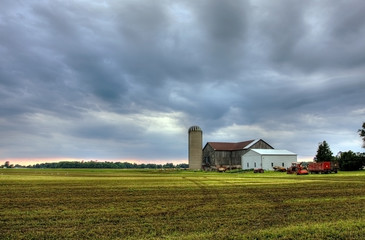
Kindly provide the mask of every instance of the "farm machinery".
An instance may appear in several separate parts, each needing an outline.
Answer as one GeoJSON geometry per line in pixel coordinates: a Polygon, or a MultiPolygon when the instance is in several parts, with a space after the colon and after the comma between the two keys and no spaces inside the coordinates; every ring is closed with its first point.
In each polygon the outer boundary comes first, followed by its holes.
{"type": "Polygon", "coordinates": [[[273,167],[274,171],[281,172],[286,172],[287,170],[285,167],[275,166],[273,167]]]}
{"type": "Polygon", "coordinates": [[[254,171],[254,173],[264,173],[264,169],[260,168],[255,168],[254,171]]]}
{"type": "Polygon", "coordinates": [[[291,166],[287,169],[287,174],[292,174],[303,175],[307,175],[308,173],[308,172],[302,164],[300,161],[300,163],[296,162],[293,162],[291,166]]]}
{"type": "Polygon", "coordinates": [[[339,168],[339,166],[337,162],[334,162],[326,161],[324,162],[317,162],[309,163],[307,169],[308,167],[308,170],[311,174],[314,173],[320,174],[325,173],[325,174],[332,173],[337,173],[339,168]]]}

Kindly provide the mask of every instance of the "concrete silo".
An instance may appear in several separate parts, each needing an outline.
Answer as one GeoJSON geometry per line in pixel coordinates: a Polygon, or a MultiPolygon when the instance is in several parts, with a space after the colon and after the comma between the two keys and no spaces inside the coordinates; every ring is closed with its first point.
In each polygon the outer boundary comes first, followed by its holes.
{"type": "Polygon", "coordinates": [[[200,127],[198,126],[193,126],[191,127],[190,127],[188,132],[189,138],[188,144],[189,160],[188,158],[189,164],[189,168],[192,169],[201,169],[202,167],[202,131],[200,127]]]}

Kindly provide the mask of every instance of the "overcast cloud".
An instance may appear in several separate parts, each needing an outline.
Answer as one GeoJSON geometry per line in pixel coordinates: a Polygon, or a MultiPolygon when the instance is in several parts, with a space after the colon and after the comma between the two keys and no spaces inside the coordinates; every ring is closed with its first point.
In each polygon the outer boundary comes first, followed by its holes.
{"type": "Polygon", "coordinates": [[[301,158],[313,158],[319,142],[326,139],[335,155],[338,151],[363,151],[357,131],[365,120],[365,2],[361,0],[294,1],[284,0],[273,1],[201,0],[187,1],[157,0],[153,1],[119,0],[111,1],[1,0],[0,13],[0,159],[14,161],[18,159],[90,159],[127,161],[136,160],[147,162],[187,162],[187,130],[192,125],[199,125],[204,131],[204,144],[208,141],[241,141],[262,138],[275,148],[293,151],[301,158]]]}

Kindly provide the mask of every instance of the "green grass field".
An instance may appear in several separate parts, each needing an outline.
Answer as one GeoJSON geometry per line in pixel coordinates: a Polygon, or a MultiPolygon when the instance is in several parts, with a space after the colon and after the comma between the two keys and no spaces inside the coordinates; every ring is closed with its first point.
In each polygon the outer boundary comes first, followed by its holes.
{"type": "Polygon", "coordinates": [[[0,169],[0,239],[365,239],[365,171],[357,172],[341,172],[337,174],[297,176],[284,173],[268,172],[263,174],[243,173],[219,173],[182,171],[135,170],[17,169],[0,169]]]}

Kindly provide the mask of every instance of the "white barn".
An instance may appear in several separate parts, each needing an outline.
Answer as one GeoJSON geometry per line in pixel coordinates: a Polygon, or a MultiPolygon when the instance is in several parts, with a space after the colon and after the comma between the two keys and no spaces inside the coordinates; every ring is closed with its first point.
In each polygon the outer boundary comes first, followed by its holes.
{"type": "Polygon", "coordinates": [[[290,167],[292,162],[297,162],[297,154],[286,150],[268,149],[251,149],[241,157],[242,165],[242,169],[248,169],[261,168],[265,170],[273,170],[273,166],[278,166],[287,168],[290,167]]]}

